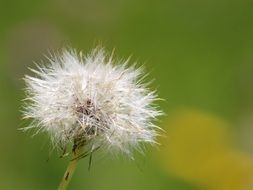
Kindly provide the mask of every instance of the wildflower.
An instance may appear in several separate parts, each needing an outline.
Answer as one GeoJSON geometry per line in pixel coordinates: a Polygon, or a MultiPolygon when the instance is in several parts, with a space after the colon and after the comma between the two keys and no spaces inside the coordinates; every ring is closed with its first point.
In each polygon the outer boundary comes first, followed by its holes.
{"type": "Polygon", "coordinates": [[[26,75],[24,79],[26,84],[26,97],[23,113],[25,118],[30,118],[33,122],[23,130],[34,128],[39,132],[47,132],[51,138],[54,146],[65,149],[68,144],[72,144],[73,159],[71,160],[60,184],[58,190],[66,189],[76,167],[78,159],[90,153],[90,162],[92,153],[99,148],[102,147],[104,151],[115,153],[121,152],[131,156],[132,150],[136,149],[140,150],[143,143],[147,143],[154,144],[158,127],[152,121],[161,114],[153,102],[158,99],[155,92],[148,89],[147,83],[143,83],[143,69],[132,66],[128,66],[128,61],[116,61],[106,55],[103,49],[94,49],[89,55],[83,56],[80,52],[79,56],[74,50],[64,50],[61,54],[52,56],[48,58],[49,64],[45,65],[37,65],[37,69],[31,69],[36,76],[30,76],[26,75]]]}
{"type": "Polygon", "coordinates": [[[116,61],[106,55],[103,49],[96,49],[86,56],[79,54],[72,50],[69,51],[65,50],[59,55],[55,55],[48,58],[49,64],[45,66],[41,65],[37,65],[37,69],[31,69],[36,75],[35,77],[26,75],[24,79],[26,84],[26,104],[24,107],[24,118],[32,118],[33,122],[26,129],[34,128],[38,130],[49,134],[55,147],[66,147],[66,145],[72,143],[74,148],[83,146],[90,151],[94,150],[101,146],[107,151],[112,152],[122,152],[131,155],[133,149],[139,149],[142,142],[155,143],[155,138],[157,135],[156,125],[151,122],[161,113],[153,103],[158,98],[154,91],[149,90],[146,83],[142,83],[142,76],[143,72],[142,68],[136,68],[133,66],[128,66],[128,61],[116,61]]]}

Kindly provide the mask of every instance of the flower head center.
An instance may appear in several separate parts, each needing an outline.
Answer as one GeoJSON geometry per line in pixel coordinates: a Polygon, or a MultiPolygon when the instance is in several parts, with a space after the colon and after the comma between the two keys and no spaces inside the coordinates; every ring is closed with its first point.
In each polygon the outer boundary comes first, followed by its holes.
{"type": "Polygon", "coordinates": [[[94,105],[91,100],[92,99],[88,99],[82,104],[80,104],[76,105],[77,122],[78,122],[82,129],[86,137],[90,138],[97,135],[98,135],[99,127],[100,123],[99,125],[100,120],[98,116],[97,115],[97,111],[94,105]]]}

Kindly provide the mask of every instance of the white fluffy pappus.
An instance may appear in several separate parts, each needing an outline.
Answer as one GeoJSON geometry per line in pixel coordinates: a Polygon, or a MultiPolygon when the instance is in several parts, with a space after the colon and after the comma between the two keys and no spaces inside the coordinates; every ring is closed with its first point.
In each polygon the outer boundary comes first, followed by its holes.
{"type": "Polygon", "coordinates": [[[142,148],[141,143],[147,143],[154,144],[159,128],[153,122],[161,113],[154,103],[158,99],[155,91],[149,90],[147,83],[143,83],[143,69],[132,66],[128,66],[128,61],[114,61],[111,55],[108,57],[103,49],[96,48],[86,56],[79,54],[72,50],[65,50],[61,53],[48,58],[49,63],[46,65],[37,65],[37,69],[31,69],[36,76],[30,76],[26,75],[24,78],[26,85],[25,91],[26,96],[23,113],[24,118],[30,118],[34,121],[25,129],[35,128],[39,132],[47,132],[55,146],[64,147],[71,142],[75,146],[86,146],[90,151],[102,146],[104,150],[115,153],[122,152],[131,155],[132,150],[142,148]]]}

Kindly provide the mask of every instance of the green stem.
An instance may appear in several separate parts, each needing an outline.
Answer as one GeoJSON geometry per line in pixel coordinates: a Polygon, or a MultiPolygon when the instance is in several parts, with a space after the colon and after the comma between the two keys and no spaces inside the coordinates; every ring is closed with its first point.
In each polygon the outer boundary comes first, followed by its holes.
{"type": "Polygon", "coordinates": [[[78,160],[79,160],[78,157],[79,156],[81,152],[81,148],[77,148],[72,151],[73,157],[72,161],[71,159],[70,161],[64,175],[60,184],[58,188],[58,190],[66,190],[71,179],[76,168],[78,160]]]}

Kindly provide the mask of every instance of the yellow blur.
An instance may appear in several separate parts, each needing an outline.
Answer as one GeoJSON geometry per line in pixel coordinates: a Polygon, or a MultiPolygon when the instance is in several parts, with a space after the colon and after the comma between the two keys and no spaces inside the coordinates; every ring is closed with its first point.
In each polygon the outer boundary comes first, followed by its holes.
{"type": "Polygon", "coordinates": [[[162,139],[161,157],[163,165],[168,174],[178,177],[193,183],[202,189],[219,190],[248,190],[253,189],[253,157],[239,151],[234,148],[229,124],[219,118],[207,113],[203,113],[199,111],[191,110],[181,110],[172,114],[168,119],[166,125],[167,137],[162,139]]]}

